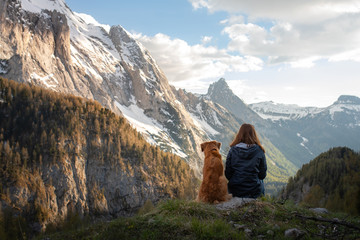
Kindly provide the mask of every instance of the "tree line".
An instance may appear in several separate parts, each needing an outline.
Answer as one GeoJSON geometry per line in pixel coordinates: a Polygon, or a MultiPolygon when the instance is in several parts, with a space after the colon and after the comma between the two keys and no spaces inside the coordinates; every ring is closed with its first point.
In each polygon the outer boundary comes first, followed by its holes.
{"type": "Polygon", "coordinates": [[[360,154],[346,147],[335,147],[326,152],[321,154],[300,169],[295,176],[290,178],[288,183],[282,194],[283,198],[288,198],[299,201],[303,204],[313,207],[324,207],[330,210],[344,212],[356,215],[360,215],[360,154]]]}

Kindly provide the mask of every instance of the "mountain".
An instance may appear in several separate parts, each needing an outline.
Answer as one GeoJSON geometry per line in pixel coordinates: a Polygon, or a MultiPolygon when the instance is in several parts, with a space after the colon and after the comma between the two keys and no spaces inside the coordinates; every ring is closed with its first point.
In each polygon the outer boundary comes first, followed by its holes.
{"type": "Polygon", "coordinates": [[[120,26],[105,26],[98,23],[89,16],[72,12],[63,0],[56,1],[46,0],[24,0],[10,1],[0,0],[0,26],[1,30],[0,43],[2,47],[0,50],[1,76],[21,82],[26,82],[48,88],[58,92],[68,93],[98,101],[104,106],[113,111],[126,117],[133,126],[145,136],[148,141],[161,147],[161,149],[173,152],[186,159],[200,176],[202,154],[199,147],[200,143],[208,139],[206,132],[196,127],[193,120],[182,104],[176,100],[172,90],[165,76],[147,50],[131,36],[132,35],[120,26]]]}
{"type": "Polygon", "coordinates": [[[290,178],[289,182],[282,194],[282,198],[294,200],[297,203],[303,203],[313,207],[324,207],[333,211],[340,211],[355,215],[360,215],[360,154],[346,147],[337,147],[324,152],[304,166],[299,170],[294,178],[290,178]]]}
{"type": "MultiPolygon", "coordinates": [[[[1,76],[21,82],[25,82],[48,88],[61,93],[68,93],[98,101],[105,107],[123,116],[151,143],[166,151],[174,153],[183,158],[194,170],[197,176],[201,176],[203,154],[199,146],[202,142],[212,139],[223,142],[222,155],[226,154],[228,144],[239,128],[240,124],[252,118],[266,123],[241,101],[234,103],[244,105],[239,111],[223,106],[224,102],[216,103],[216,89],[222,89],[223,80],[212,86],[206,96],[196,96],[170,86],[164,74],[146,49],[138,42],[121,26],[106,26],[98,23],[90,16],[72,12],[63,0],[56,1],[46,0],[23,0],[11,1],[0,0],[0,26],[2,30],[0,38],[1,50],[0,48],[1,76]]],[[[295,172],[296,168],[288,162],[278,149],[272,145],[268,158],[270,163],[269,181],[284,184],[289,176],[295,172]]]]}
{"type": "Polygon", "coordinates": [[[7,219],[5,222],[16,220],[27,223],[25,227],[34,232],[41,232],[48,224],[56,224],[67,217],[75,214],[93,219],[107,219],[134,214],[146,201],[157,202],[164,199],[173,198],[195,199],[199,182],[192,169],[179,156],[161,151],[158,147],[152,146],[121,117],[102,107],[99,103],[70,95],[66,95],[41,88],[0,78],[0,170],[0,220],[7,219]]]}
{"type": "Polygon", "coordinates": [[[297,105],[293,104],[281,104],[270,101],[268,102],[264,102],[249,104],[249,107],[258,114],[261,118],[266,119],[272,120],[273,122],[281,120],[295,120],[309,115],[313,115],[322,111],[324,109],[313,107],[301,107],[297,105]]]}
{"type": "Polygon", "coordinates": [[[274,125],[273,129],[279,133],[278,135],[268,136],[272,143],[280,149],[289,160],[295,159],[294,163],[299,167],[306,163],[320,153],[325,151],[330,148],[338,146],[346,146],[356,150],[360,150],[358,137],[360,134],[360,98],[353,96],[347,96],[343,95],[338,98],[339,99],[327,108],[301,107],[292,105],[276,104],[268,102],[248,105],[256,112],[270,123],[274,125]],[[293,158],[290,156],[298,156],[298,158],[293,158]]]}
{"type": "Polygon", "coordinates": [[[258,130],[262,143],[266,150],[266,156],[268,164],[268,173],[265,180],[266,186],[266,192],[269,194],[275,194],[296,171],[296,166],[285,157],[262,132],[270,132],[271,128],[267,122],[261,118],[254,112],[240,99],[235,95],[229,87],[224,79],[221,79],[209,86],[207,94],[196,96],[183,90],[178,90],[176,96],[178,100],[183,103],[185,107],[199,127],[203,128],[211,138],[223,143],[222,152],[225,160],[226,155],[229,149],[229,146],[239,129],[242,123],[246,122],[254,124],[258,130]]]}

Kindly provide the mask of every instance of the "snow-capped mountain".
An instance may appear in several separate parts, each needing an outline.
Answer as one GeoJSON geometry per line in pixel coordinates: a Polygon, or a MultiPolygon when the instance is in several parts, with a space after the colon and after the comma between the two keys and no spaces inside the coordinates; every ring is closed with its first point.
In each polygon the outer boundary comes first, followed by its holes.
{"type": "Polygon", "coordinates": [[[91,16],[72,12],[63,0],[54,1],[50,0],[22,0],[10,1],[0,0],[0,24],[1,32],[0,41],[1,47],[0,51],[1,75],[6,78],[38,85],[61,92],[68,93],[99,101],[102,105],[126,117],[132,125],[146,137],[149,142],[159,145],[163,149],[173,152],[187,159],[196,171],[200,172],[200,160],[201,152],[198,146],[201,142],[208,139],[208,135],[203,128],[197,127],[197,123],[186,110],[182,103],[177,101],[171,88],[165,76],[147,50],[133,38],[131,34],[120,26],[108,26],[97,23],[91,16]]]}
{"type": "Polygon", "coordinates": [[[341,95],[336,102],[330,106],[325,108],[309,107],[301,107],[297,105],[293,104],[282,104],[271,102],[273,101],[250,104],[249,103],[249,107],[264,119],[268,119],[274,122],[282,120],[296,120],[304,118],[315,118],[320,115],[329,115],[331,120],[336,122],[340,125],[345,125],[349,127],[353,127],[358,126],[360,122],[358,114],[360,111],[360,98],[355,96],[341,95]],[[340,116],[348,116],[346,121],[340,116]],[[339,121],[335,120],[339,119],[339,121]]]}
{"type": "Polygon", "coordinates": [[[333,126],[340,127],[355,128],[360,127],[360,98],[353,96],[343,95],[338,98],[338,99],[334,104],[326,108],[324,112],[328,114],[330,117],[329,124],[333,124],[333,126]]]}
{"type": "Polygon", "coordinates": [[[276,178],[282,176],[287,179],[296,168],[309,161],[318,153],[342,144],[350,147],[359,142],[351,136],[357,133],[359,122],[357,99],[342,96],[334,105],[323,109],[292,106],[270,103],[247,105],[231,91],[225,80],[221,79],[210,86],[207,95],[195,95],[170,86],[164,74],[146,49],[138,42],[123,27],[102,25],[90,16],[72,12],[67,6],[64,0],[20,0],[10,1],[0,0],[0,75],[6,78],[38,85],[60,92],[72,94],[99,101],[102,105],[125,117],[135,128],[145,136],[148,142],[159,146],[164,150],[173,152],[184,158],[195,171],[200,175],[203,155],[198,144],[211,139],[223,142],[222,154],[225,154],[229,143],[241,124],[245,122],[256,125],[269,150],[268,159],[273,168],[269,173],[276,178]],[[348,133],[348,140],[341,142],[348,133]],[[345,145],[353,140],[353,145],[345,145]],[[347,133],[347,129],[355,130],[347,133]]]}
{"type": "MultiPolygon", "coordinates": [[[[262,120],[240,100],[233,104],[243,104],[242,109],[231,109],[219,102],[214,101],[216,94],[224,90],[231,91],[228,86],[222,87],[225,81],[221,80],[210,88],[206,96],[198,96],[171,87],[163,73],[149,53],[130,33],[120,26],[108,26],[100,24],[90,16],[72,12],[67,6],[64,0],[22,0],[10,1],[0,0],[0,26],[2,30],[0,38],[1,49],[0,50],[1,76],[21,82],[27,82],[65,93],[69,93],[98,101],[104,106],[123,116],[140,132],[145,136],[148,142],[158,145],[164,150],[173,152],[183,157],[200,176],[203,154],[199,146],[204,141],[212,139],[223,142],[222,154],[225,154],[229,143],[241,124],[250,118],[262,120]]],[[[295,167],[286,168],[286,159],[269,141],[269,145],[277,154],[268,156],[274,170],[268,174],[276,179],[284,181],[295,171],[295,167]]]]}
{"type": "Polygon", "coordinates": [[[360,142],[358,136],[360,136],[360,98],[353,96],[348,96],[344,95],[339,97],[337,101],[327,108],[301,107],[295,105],[275,104],[271,102],[252,104],[249,106],[268,122],[273,123],[273,129],[278,133],[267,135],[269,139],[281,150],[288,159],[298,159],[293,162],[299,167],[303,164],[308,162],[320,153],[326,151],[331,147],[346,146],[358,151],[360,148],[360,142]]]}
{"type": "Polygon", "coordinates": [[[301,107],[297,105],[293,104],[286,104],[274,103],[273,101],[269,101],[267,102],[261,102],[259,103],[249,104],[249,107],[254,111],[261,117],[264,119],[269,119],[273,121],[282,120],[295,120],[309,115],[313,115],[318,113],[322,111],[323,109],[322,108],[310,107],[301,107]]]}

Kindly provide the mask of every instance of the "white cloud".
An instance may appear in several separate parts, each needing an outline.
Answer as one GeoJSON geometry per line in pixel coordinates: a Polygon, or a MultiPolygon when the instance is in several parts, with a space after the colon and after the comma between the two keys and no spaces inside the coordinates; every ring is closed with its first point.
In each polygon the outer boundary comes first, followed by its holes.
{"type": "Polygon", "coordinates": [[[231,51],[236,51],[243,55],[254,56],[260,58],[267,59],[269,64],[286,63],[293,67],[313,67],[315,61],[321,59],[328,59],[333,61],[348,60],[360,61],[360,54],[358,48],[360,41],[360,1],[348,0],[315,0],[311,1],[295,0],[278,0],[274,1],[262,0],[255,1],[249,0],[190,0],[194,8],[207,8],[210,12],[221,11],[227,11],[231,15],[220,23],[225,25],[223,31],[230,39],[228,47],[231,51]]]}
{"type": "Polygon", "coordinates": [[[208,36],[204,36],[204,38],[203,36],[201,41],[203,45],[205,45],[211,42],[212,41],[212,37],[208,36]]]}
{"type": "Polygon", "coordinates": [[[263,19],[270,19],[293,22],[297,23],[302,22],[313,23],[335,18],[343,14],[354,13],[360,13],[360,5],[359,1],[353,0],[314,0],[310,1],[298,0],[271,0],[273,1],[265,0],[256,0],[258,1],[249,0],[189,0],[191,3],[194,9],[207,8],[210,12],[221,11],[226,11],[230,13],[238,13],[247,14],[252,19],[260,18],[263,19]]]}
{"type": "Polygon", "coordinates": [[[152,37],[146,36],[139,34],[134,34],[134,37],[144,45],[150,52],[171,82],[177,81],[205,79],[221,77],[227,72],[244,72],[254,70],[261,70],[263,62],[260,58],[248,56],[234,56],[228,53],[227,50],[221,49],[211,46],[206,46],[198,44],[192,46],[180,39],[172,39],[168,36],[160,33],[152,37]]]}

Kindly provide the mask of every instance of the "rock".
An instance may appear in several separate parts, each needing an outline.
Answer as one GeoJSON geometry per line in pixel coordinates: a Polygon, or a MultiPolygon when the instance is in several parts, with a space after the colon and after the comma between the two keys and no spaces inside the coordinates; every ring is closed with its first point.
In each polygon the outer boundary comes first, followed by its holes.
{"type": "Polygon", "coordinates": [[[252,230],[247,228],[243,231],[248,235],[250,235],[252,232],[252,230]]]}
{"type": "Polygon", "coordinates": [[[234,226],[233,224],[234,228],[239,229],[243,229],[247,226],[246,225],[234,224],[234,226]]]}
{"type": "Polygon", "coordinates": [[[325,208],[311,208],[310,210],[318,214],[327,214],[330,212],[325,208]]]}
{"type": "Polygon", "coordinates": [[[276,224],[275,224],[273,228],[273,230],[276,230],[274,231],[279,230],[280,230],[280,226],[276,224]]]}
{"type": "Polygon", "coordinates": [[[305,233],[305,232],[296,228],[294,228],[286,230],[284,234],[286,236],[284,237],[291,238],[298,238],[304,235],[305,233]]]}
{"type": "Polygon", "coordinates": [[[267,235],[272,236],[274,236],[274,231],[272,230],[268,230],[267,233],[267,235]]]}
{"type": "Polygon", "coordinates": [[[250,198],[241,198],[235,197],[230,200],[226,202],[220,203],[216,205],[216,208],[220,210],[228,210],[237,208],[247,203],[252,201],[256,201],[256,199],[250,198]]]}

